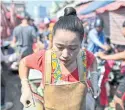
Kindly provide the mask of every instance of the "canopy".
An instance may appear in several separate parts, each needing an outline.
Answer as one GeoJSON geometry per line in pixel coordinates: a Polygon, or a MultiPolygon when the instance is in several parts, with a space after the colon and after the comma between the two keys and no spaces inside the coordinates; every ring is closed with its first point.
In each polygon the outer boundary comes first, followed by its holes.
{"type": "MultiPolygon", "coordinates": [[[[81,19],[85,18],[92,17],[96,16],[96,14],[101,14],[107,11],[112,11],[117,10],[122,7],[125,7],[125,1],[117,1],[113,2],[109,4],[107,4],[107,5],[97,9],[90,13],[83,15],[79,15],[80,20],[81,19]]],[[[91,4],[89,3],[86,4],[82,5],[84,6],[81,5],[80,7],[76,8],[77,12],[79,13],[79,12],[83,6],[83,9],[85,9],[91,4]]]]}
{"type": "Polygon", "coordinates": [[[80,14],[81,11],[85,9],[89,6],[90,3],[91,5],[91,2],[90,2],[83,4],[77,7],[75,7],[75,8],[77,12],[77,14],[80,14]]]}
{"type": "Polygon", "coordinates": [[[111,3],[115,1],[113,0],[109,0],[107,1],[94,1],[89,4],[86,8],[87,9],[83,9],[79,14],[85,14],[83,15],[88,14],[92,12],[101,7],[107,6],[106,5],[111,3]]]}
{"type": "Polygon", "coordinates": [[[121,7],[125,7],[125,1],[118,1],[114,2],[105,6],[106,7],[102,7],[96,10],[96,13],[104,13],[106,11],[113,11],[119,9],[121,7]]]}

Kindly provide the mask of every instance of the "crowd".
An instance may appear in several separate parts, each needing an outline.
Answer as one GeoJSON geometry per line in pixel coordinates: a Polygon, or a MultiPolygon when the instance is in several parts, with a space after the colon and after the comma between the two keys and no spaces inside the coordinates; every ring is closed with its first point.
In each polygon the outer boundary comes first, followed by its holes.
{"type": "MultiPolygon", "coordinates": [[[[14,53],[7,55],[2,55],[3,62],[10,63],[11,61],[11,69],[19,69],[19,74],[21,81],[22,88],[21,90],[22,94],[20,100],[24,106],[24,110],[27,109],[31,110],[33,106],[35,106],[34,110],[48,110],[52,109],[57,110],[70,110],[68,109],[77,110],[124,110],[125,90],[125,45],[117,45],[111,44],[110,39],[105,37],[105,34],[103,29],[105,25],[102,18],[96,17],[94,22],[90,24],[87,20],[82,21],[77,17],[76,10],[71,7],[67,7],[64,11],[64,16],[60,17],[58,21],[53,23],[50,19],[46,18],[37,25],[35,25],[34,20],[27,16],[23,17],[20,24],[13,28],[12,36],[12,40],[10,44],[13,49],[14,49],[14,53]],[[111,94],[111,90],[108,89],[111,88],[111,84],[109,82],[109,77],[112,71],[114,66],[119,66],[118,76],[121,78],[119,83],[117,86],[115,94],[111,94]],[[38,84],[34,84],[38,86],[34,92],[31,82],[28,78],[30,69],[35,69],[40,71],[42,75],[42,81],[38,84]],[[104,72],[99,71],[98,67],[104,68],[104,72]],[[97,61],[101,59],[102,66],[100,66],[100,62],[97,61]]],[[[4,102],[5,94],[5,88],[4,81],[2,81],[2,97],[3,95],[1,106],[3,110],[7,110],[12,107],[13,104],[8,104],[4,102]]],[[[123,32],[122,32],[125,38],[125,20],[123,24],[123,32]]],[[[112,80],[119,80],[115,77],[115,73],[113,73],[114,79],[112,80]]]]}

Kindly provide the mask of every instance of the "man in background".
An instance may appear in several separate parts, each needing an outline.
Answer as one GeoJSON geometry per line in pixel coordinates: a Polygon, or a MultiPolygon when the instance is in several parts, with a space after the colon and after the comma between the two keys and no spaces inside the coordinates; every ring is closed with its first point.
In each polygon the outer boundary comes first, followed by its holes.
{"type": "Polygon", "coordinates": [[[33,51],[32,48],[33,43],[37,42],[36,41],[36,34],[35,30],[31,25],[30,27],[29,22],[30,18],[27,16],[22,19],[22,23],[16,27],[14,28],[13,35],[13,41],[16,45],[16,48],[17,52],[20,56],[22,58],[30,54],[32,54],[33,51]]]}
{"type": "Polygon", "coordinates": [[[88,45],[87,49],[93,53],[95,53],[101,50],[103,50],[107,51],[109,48],[106,44],[106,42],[103,30],[104,26],[103,20],[99,18],[97,18],[94,25],[95,28],[94,28],[91,30],[90,31],[88,34],[88,45]]]}

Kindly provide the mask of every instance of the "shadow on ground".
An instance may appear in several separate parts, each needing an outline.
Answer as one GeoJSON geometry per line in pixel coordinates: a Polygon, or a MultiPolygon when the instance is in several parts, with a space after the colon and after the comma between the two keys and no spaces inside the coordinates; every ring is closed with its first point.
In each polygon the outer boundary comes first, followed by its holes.
{"type": "Polygon", "coordinates": [[[21,108],[23,108],[22,104],[20,102],[21,88],[20,80],[17,71],[16,73],[14,72],[9,71],[6,66],[5,68],[4,66],[3,70],[2,74],[3,74],[5,80],[6,86],[6,101],[12,101],[14,104],[13,108],[9,110],[24,110],[21,108]]]}

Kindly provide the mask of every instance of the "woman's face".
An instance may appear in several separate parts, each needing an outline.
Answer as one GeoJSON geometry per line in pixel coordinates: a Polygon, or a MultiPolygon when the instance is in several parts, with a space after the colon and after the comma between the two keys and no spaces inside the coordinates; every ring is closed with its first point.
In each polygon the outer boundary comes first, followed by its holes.
{"type": "Polygon", "coordinates": [[[53,47],[57,55],[57,56],[62,63],[66,66],[68,66],[76,60],[77,55],[79,52],[81,43],[80,40],[79,36],[74,32],[67,30],[61,29],[57,29],[54,36],[53,43],[53,47]]]}

